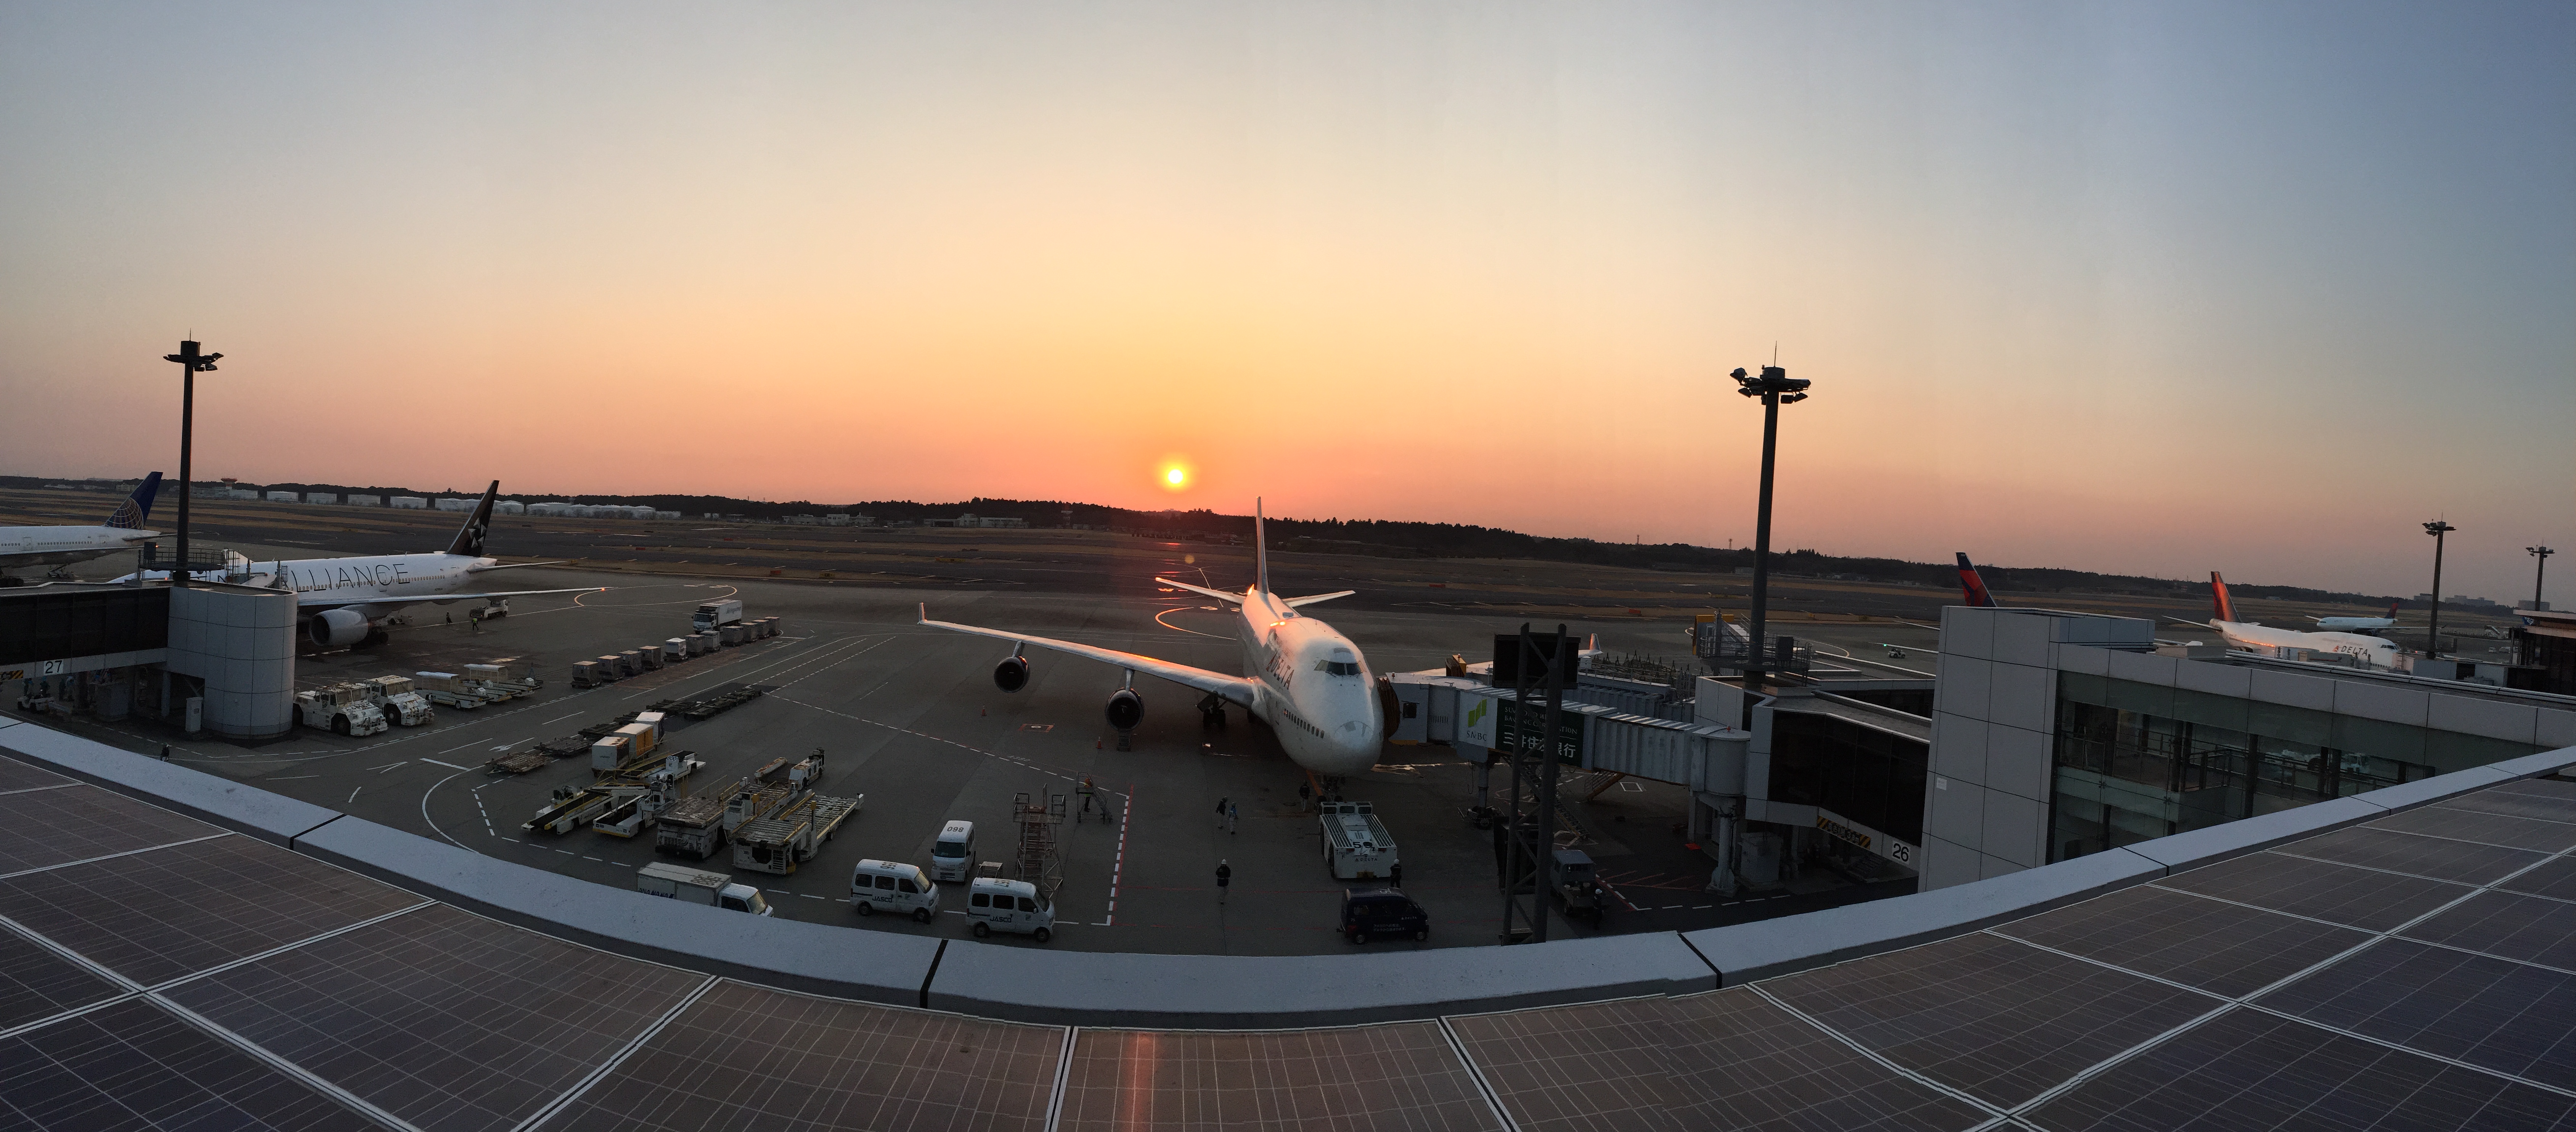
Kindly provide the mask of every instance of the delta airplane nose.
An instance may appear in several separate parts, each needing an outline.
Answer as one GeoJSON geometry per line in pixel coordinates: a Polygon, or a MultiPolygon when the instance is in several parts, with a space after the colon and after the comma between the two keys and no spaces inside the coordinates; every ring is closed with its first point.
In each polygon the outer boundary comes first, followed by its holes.
{"type": "Polygon", "coordinates": [[[1381,727],[1374,721],[1360,720],[1347,723],[1344,730],[1335,731],[1326,737],[1328,751],[1325,758],[1317,761],[1331,763],[1329,768],[1320,765],[1315,768],[1319,773],[1342,775],[1364,773],[1376,764],[1383,747],[1381,727]]]}

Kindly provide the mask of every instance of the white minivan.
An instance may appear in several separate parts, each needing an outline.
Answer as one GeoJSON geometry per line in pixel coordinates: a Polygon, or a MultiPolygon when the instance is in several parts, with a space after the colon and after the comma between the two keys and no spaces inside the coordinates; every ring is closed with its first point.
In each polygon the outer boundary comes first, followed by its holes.
{"type": "Polygon", "coordinates": [[[912,864],[863,859],[855,866],[851,884],[851,901],[857,913],[865,917],[879,911],[910,915],[916,922],[929,923],[938,911],[939,895],[936,888],[920,868],[912,864]]]}
{"type": "Polygon", "coordinates": [[[1033,885],[1029,882],[980,877],[971,881],[966,914],[977,937],[985,937],[993,930],[1028,934],[1041,943],[1051,940],[1053,917],[1051,904],[1042,899],[1033,885]]]}
{"type": "Polygon", "coordinates": [[[938,881],[965,881],[972,871],[975,857],[974,824],[968,821],[952,820],[945,824],[931,851],[931,874],[938,881]]]}

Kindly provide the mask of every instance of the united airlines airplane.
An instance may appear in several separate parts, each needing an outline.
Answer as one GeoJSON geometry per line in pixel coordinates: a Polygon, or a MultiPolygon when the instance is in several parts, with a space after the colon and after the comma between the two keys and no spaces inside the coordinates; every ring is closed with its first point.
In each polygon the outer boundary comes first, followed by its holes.
{"type": "Polygon", "coordinates": [[[1139,671],[1209,694],[1220,719],[1224,702],[1237,705],[1271,725],[1292,761],[1319,776],[1344,776],[1364,772],[1376,763],[1384,739],[1384,717],[1375,682],[1357,646],[1329,625],[1300,613],[1302,607],[1350,595],[1356,590],[1282,599],[1270,591],[1260,503],[1255,501],[1256,578],[1252,586],[1240,595],[1159,576],[1157,583],[1206,596],[1238,607],[1235,631],[1243,652],[1244,676],[1233,676],[1131,653],[986,628],[930,620],[923,605],[920,624],[1013,642],[1013,651],[994,669],[995,684],[1005,692],[1017,692],[1028,681],[1027,645],[1067,653],[1126,669],[1130,682],[1112,695],[1105,712],[1111,725],[1123,731],[1142,721],[1143,704],[1131,681],[1139,671]]]}
{"type": "Polygon", "coordinates": [[[150,473],[101,526],[32,526],[0,528],[0,568],[40,566],[60,567],[135,548],[133,544],[158,536],[158,532],[143,529],[162,477],[158,471],[150,473]]]}
{"type": "MultiPolygon", "coordinates": [[[[421,603],[604,591],[607,587],[459,593],[479,576],[493,571],[552,563],[500,564],[484,554],[485,538],[497,495],[497,480],[493,482],[446,551],[439,553],[271,561],[225,571],[196,571],[192,576],[268,588],[293,590],[298,596],[298,614],[314,644],[328,648],[361,644],[380,630],[382,623],[406,607],[421,603]]],[[[145,577],[157,579],[168,575],[155,570],[145,577]]]]}
{"type": "Polygon", "coordinates": [[[2344,632],[2308,632],[2264,627],[2259,623],[2236,620],[2226,585],[2218,572],[2212,571],[2214,618],[2206,623],[2175,619],[2178,623],[2211,629],[2219,633],[2230,647],[2259,652],[2285,647],[2337,652],[2355,656],[2374,668],[2395,669],[2400,648],[2393,642],[2379,637],[2344,632]]]}

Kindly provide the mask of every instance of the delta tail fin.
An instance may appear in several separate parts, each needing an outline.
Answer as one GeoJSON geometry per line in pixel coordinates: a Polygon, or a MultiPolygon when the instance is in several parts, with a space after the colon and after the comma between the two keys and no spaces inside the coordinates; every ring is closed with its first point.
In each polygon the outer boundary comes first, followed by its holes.
{"type": "Polygon", "coordinates": [[[475,558],[485,557],[485,537],[497,497],[498,480],[494,480],[445,553],[475,558]]]}
{"type": "Polygon", "coordinates": [[[2211,581],[2213,593],[2213,620],[2221,622],[2235,622],[2239,620],[2233,612],[2228,589],[2219,572],[2213,571],[2211,575],[2211,581]]]}
{"type": "Polygon", "coordinates": [[[103,525],[112,528],[142,530],[155,499],[162,477],[161,472],[155,471],[148,474],[131,495],[119,505],[103,525]]]}
{"type": "Polygon", "coordinates": [[[1957,552],[1957,568],[1963,590],[1963,603],[1970,607],[1994,608],[1999,606],[1965,552],[1957,552]]]}
{"type": "Polygon", "coordinates": [[[1256,497],[1256,508],[1254,530],[1256,557],[1256,589],[1265,595],[1271,591],[1267,560],[1267,546],[1264,527],[1264,518],[1261,498],[1256,497]]]}

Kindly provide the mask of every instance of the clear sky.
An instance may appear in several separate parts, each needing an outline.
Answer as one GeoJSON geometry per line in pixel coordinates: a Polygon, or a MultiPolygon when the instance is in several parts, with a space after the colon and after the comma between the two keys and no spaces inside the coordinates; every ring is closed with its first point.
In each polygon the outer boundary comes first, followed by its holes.
{"type": "Polygon", "coordinates": [[[188,330],[229,356],[200,392],[199,475],[464,487],[497,476],[511,493],[680,491],[823,500],[1003,496],[1280,513],[1468,522],[1607,539],[1750,541],[1760,417],[1723,374],[1778,356],[1816,395],[1785,413],[1777,546],[1986,561],[2416,593],[2428,585],[2427,518],[2455,522],[2446,590],[2528,597],[2528,543],[2576,543],[2576,9],[2565,3],[1502,4],[1498,3],[57,4],[7,0],[0,27],[0,473],[89,476],[175,470],[176,368],[157,361],[188,330]],[[1193,469],[1186,491],[1162,486],[1168,461],[1193,469]]]}

